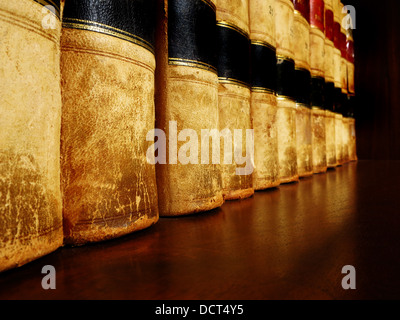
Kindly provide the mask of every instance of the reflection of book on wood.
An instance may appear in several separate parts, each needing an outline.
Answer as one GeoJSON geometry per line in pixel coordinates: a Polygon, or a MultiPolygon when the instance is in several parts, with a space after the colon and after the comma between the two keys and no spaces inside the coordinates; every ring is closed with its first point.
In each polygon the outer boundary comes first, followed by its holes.
{"type": "Polygon", "coordinates": [[[278,146],[276,120],[277,106],[275,91],[276,89],[276,56],[274,5],[274,0],[249,0],[249,7],[250,34],[251,44],[251,111],[254,134],[254,158],[255,166],[253,174],[253,185],[255,190],[260,190],[270,188],[279,185],[279,169],[278,146]]]}
{"type": "Polygon", "coordinates": [[[275,3],[275,18],[276,40],[277,70],[277,115],[279,174],[281,183],[287,183],[299,180],[297,164],[296,118],[296,106],[294,90],[295,67],[293,41],[294,6],[292,0],[277,0],[275,3]]]}
{"type": "MultiPolygon", "coordinates": [[[[169,122],[176,121],[177,131],[189,128],[194,131],[199,138],[203,129],[218,129],[218,77],[216,67],[216,24],[215,1],[162,0],[157,2],[157,35],[156,124],[156,128],[164,130],[168,138],[175,134],[169,130],[169,122]]],[[[196,163],[157,164],[157,179],[160,215],[165,216],[181,215],[210,210],[223,204],[221,185],[220,165],[212,163],[211,159],[202,164],[199,153],[196,163]]],[[[168,153],[173,153],[177,158],[177,153],[185,142],[181,138],[176,151],[169,144],[168,153]]],[[[209,155],[213,152],[210,142],[209,155]]]]}
{"type": "MultiPolygon", "coordinates": [[[[250,54],[249,28],[249,12],[247,0],[237,0],[233,1],[225,0],[217,0],[217,7],[216,15],[217,23],[217,63],[219,84],[218,95],[219,123],[219,128],[223,129],[227,128],[233,132],[234,129],[241,129],[244,133],[248,129],[252,129],[250,106],[249,52],[250,54]]],[[[221,166],[222,172],[222,187],[225,200],[231,200],[250,197],[254,194],[252,179],[252,174],[244,175],[240,175],[236,174],[236,169],[242,165],[232,164],[226,164],[222,162],[221,166]]],[[[246,150],[246,139],[242,138],[242,150],[246,150]]]]}
{"type": "Polygon", "coordinates": [[[2,33],[0,56],[2,78],[0,82],[0,233],[0,271],[20,266],[55,250],[63,244],[60,182],[59,178],[60,172],[59,158],[61,103],[59,60],[61,51],[59,45],[61,28],[60,15],[60,1],[52,6],[53,11],[46,10],[43,6],[48,1],[41,1],[42,5],[32,0],[0,1],[0,28],[2,33]],[[51,28],[44,29],[42,23],[45,19],[51,28]]]}
{"type": "Polygon", "coordinates": [[[156,180],[154,166],[147,162],[146,151],[151,144],[146,139],[147,132],[154,127],[154,77],[155,65],[154,50],[155,10],[153,1],[139,2],[135,1],[121,2],[117,7],[111,6],[112,1],[68,0],[65,5],[61,46],[62,98],[63,105],[61,137],[61,153],[63,204],[65,243],[80,244],[112,238],[148,227],[158,220],[156,180]]]}

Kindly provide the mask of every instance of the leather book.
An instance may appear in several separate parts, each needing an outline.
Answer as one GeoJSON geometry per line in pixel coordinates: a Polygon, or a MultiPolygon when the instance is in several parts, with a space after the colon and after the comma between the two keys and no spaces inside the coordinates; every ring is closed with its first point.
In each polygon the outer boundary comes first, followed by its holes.
{"type": "Polygon", "coordinates": [[[335,86],[334,81],[334,24],[333,0],[325,0],[325,71],[324,104],[326,112],[326,119],[325,123],[326,133],[326,150],[327,168],[333,168],[337,166],[336,156],[335,123],[334,104],[334,90],[335,86]]]}
{"type": "Polygon", "coordinates": [[[333,54],[334,62],[334,89],[332,96],[333,104],[333,108],[335,115],[335,138],[336,160],[336,166],[339,166],[343,164],[342,135],[341,136],[342,121],[343,116],[340,109],[342,96],[342,92],[341,87],[342,87],[341,72],[342,61],[341,52],[341,46],[340,42],[341,34],[341,28],[342,16],[340,4],[340,0],[332,0],[332,4],[334,16],[334,25],[333,29],[334,43],[334,50],[333,54]]]}
{"type": "Polygon", "coordinates": [[[295,72],[295,83],[294,87],[296,103],[296,130],[297,152],[297,160],[298,174],[300,178],[313,175],[312,149],[311,126],[311,82],[310,59],[310,22],[309,0],[293,0],[294,8],[294,21],[293,25],[294,33],[294,39],[293,44],[294,50],[295,72]]]}
{"type": "MultiPolygon", "coordinates": [[[[345,108],[347,102],[348,88],[347,66],[348,66],[347,56],[346,41],[346,32],[343,22],[341,25],[341,29],[339,41],[340,41],[341,59],[341,88],[342,96],[341,94],[342,106],[343,109],[341,111],[343,116],[342,137],[342,151],[343,163],[349,162],[348,141],[348,125],[347,116],[345,108]]],[[[346,13],[343,13],[343,8],[344,6],[342,2],[339,3],[339,8],[341,15],[341,21],[346,15],[346,13]]]]}
{"type": "Polygon", "coordinates": [[[60,72],[59,68],[62,3],[58,1],[13,0],[0,2],[0,28],[1,32],[0,71],[2,78],[0,82],[0,262],[0,271],[18,267],[54,251],[63,244],[62,217],[62,204],[60,186],[60,129],[61,107],[60,72]]]}
{"type": "Polygon", "coordinates": [[[158,212],[155,167],[150,160],[149,154],[154,142],[154,124],[155,120],[154,97],[155,67],[154,45],[155,41],[155,1],[137,1],[109,0],[102,1],[88,0],[68,0],[65,5],[61,43],[61,80],[63,106],[61,128],[61,181],[63,197],[64,232],[66,244],[77,245],[115,238],[150,226],[158,221],[159,216],[158,212]]]}
{"type": "Polygon", "coordinates": [[[278,145],[276,115],[277,111],[276,90],[276,48],[275,33],[274,0],[249,0],[249,16],[251,48],[251,62],[250,66],[251,74],[251,109],[252,121],[254,132],[254,160],[255,166],[253,174],[253,186],[255,190],[261,190],[278,186],[280,184],[279,179],[279,168],[278,145]]]}
{"type": "Polygon", "coordinates": [[[275,0],[275,19],[276,41],[277,71],[277,88],[276,92],[277,96],[277,117],[279,168],[280,183],[288,183],[298,181],[299,177],[297,163],[296,117],[296,100],[294,86],[295,72],[294,49],[294,6],[292,0],[275,0]]]}
{"type": "MultiPolygon", "coordinates": [[[[241,130],[241,141],[233,141],[232,150],[240,147],[243,155],[249,146],[246,142],[246,132],[253,129],[251,118],[251,102],[250,65],[249,12],[248,0],[217,0],[216,6],[217,32],[217,59],[218,81],[218,94],[219,126],[220,130],[228,130],[233,134],[235,130],[241,130]]],[[[239,164],[233,159],[221,162],[221,170],[223,195],[225,200],[233,200],[247,198],[254,194],[252,175],[253,168],[244,174],[238,174],[238,170],[245,170],[245,164],[239,164]]]]}
{"type": "Polygon", "coordinates": [[[325,19],[324,0],[310,0],[310,23],[311,27],[310,36],[310,57],[312,84],[312,99],[311,103],[312,107],[311,125],[312,129],[313,166],[313,173],[321,173],[327,171],[326,144],[326,134],[324,100],[325,72],[325,32],[324,34],[325,26],[324,21],[325,19]]]}
{"type": "Polygon", "coordinates": [[[221,179],[221,164],[213,161],[214,151],[220,152],[212,146],[217,142],[212,138],[207,138],[207,144],[202,139],[202,130],[215,130],[219,129],[218,118],[218,80],[216,54],[216,8],[215,1],[203,0],[159,0],[157,4],[157,35],[156,40],[157,48],[156,57],[157,61],[156,82],[156,127],[167,134],[166,162],[156,164],[157,180],[160,216],[180,216],[210,210],[222,205],[223,201],[221,179]],[[188,138],[184,130],[191,130],[193,137],[189,138],[191,142],[196,141],[201,150],[190,150],[189,157],[183,151],[188,142],[188,138]],[[207,157],[202,157],[204,147],[207,152],[207,157]]]}

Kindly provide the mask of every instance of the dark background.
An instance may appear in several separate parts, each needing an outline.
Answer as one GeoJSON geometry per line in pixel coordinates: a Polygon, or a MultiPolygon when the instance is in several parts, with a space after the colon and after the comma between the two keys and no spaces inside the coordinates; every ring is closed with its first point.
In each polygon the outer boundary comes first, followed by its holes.
{"type": "Polygon", "coordinates": [[[356,10],[356,30],[354,30],[355,52],[356,61],[355,82],[356,88],[355,111],[357,135],[357,146],[359,159],[400,160],[400,26],[400,0],[343,0],[344,4],[353,5],[356,10]]]}

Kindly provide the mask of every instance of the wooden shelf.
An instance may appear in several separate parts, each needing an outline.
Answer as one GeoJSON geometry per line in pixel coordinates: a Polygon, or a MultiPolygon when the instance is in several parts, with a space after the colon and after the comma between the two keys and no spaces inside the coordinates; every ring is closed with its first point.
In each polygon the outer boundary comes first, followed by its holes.
{"type": "Polygon", "coordinates": [[[142,300],[189,299],[364,299],[399,299],[400,241],[400,162],[358,161],[303,180],[299,183],[283,185],[278,188],[256,193],[251,199],[225,203],[221,208],[205,213],[179,218],[161,218],[159,223],[148,229],[125,237],[101,243],[76,248],[64,247],[49,255],[21,267],[0,274],[0,299],[138,299],[142,300]],[[53,265],[56,270],[56,290],[43,290],[41,286],[42,277],[41,270],[44,265],[53,265]],[[353,265],[356,269],[357,290],[343,290],[341,283],[344,276],[341,271],[344,265],[353,265]]]}

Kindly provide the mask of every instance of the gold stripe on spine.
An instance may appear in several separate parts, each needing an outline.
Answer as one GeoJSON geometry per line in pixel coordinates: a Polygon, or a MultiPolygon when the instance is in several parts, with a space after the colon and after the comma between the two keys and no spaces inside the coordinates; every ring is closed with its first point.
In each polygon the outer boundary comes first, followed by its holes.
{"type": "Polygon", "coordinates": [[[276,55],[276,58],[280,60],[284,60],[290,62],[295,63],[294,59],[291,58],[283,55],[276,55]]]}
{"type": "Polygon", "coordinates": [[[212,2],[209,0],[200,0],[212,8],[213,11],[216,12],[216,5],[212,2]]]}
{"type": "Polygon", "coordinates": [[[233,84],[241,86],[246,88],[250,88],[250,85],[242,81],[235,79],[223,77],[219,77],[218,79],[219,83],[228,84],[233,84]]]}
{"type": "Polygon", "coordinates": [[[271,89],[262,87],[257,87],[253,86],[252,88],[251,86],[251,90],[252,92],[267,93],[275,95],[275,91],[271,89]]]}
{"type": "Polygon", "coordinates": [[[217,21],[217,26],[229,28],[241,34],[247,38],[249,38],[249,34],[245,31],[235,25],[230,23],[226,21],[217,21]]]}
{"type": "Polygon", "coordinates": [[[133,43],[143,47],[148,50],[154,54],[154,47],[148,42],[142,38],[130,33],[120,29],[107,25],[92,21],[78,19],[72,18],[64,18],[62,25],[63,28],[67,28],[78,29],[96,32],[101,33],[119,38],[133,43]]]}
{"type": "Polygon", "coordinates": [[[296,102],[295,99],[289,96],[281,95],[275,95],[277,96],[277,100],[288,100],[294,102],[296,102]]]}
{"type": "Polygon", "coordinates": [[[274,51],[275,52],[276,52],[276,48],[274,46],[267,42],[259,40],[251,40],[251,44],[253,45],[257,45],[266,47],[274,51]]]}
{"type": "Polygon", "coordinates": [[[185,66],[199,68],[205,70],[211,71],[212,72],[217,73],[217,69],[213,66],[211,65],[200,61],[187,59],[175,58],[169,58],[169,64],[172,65],[185,66]]]}

